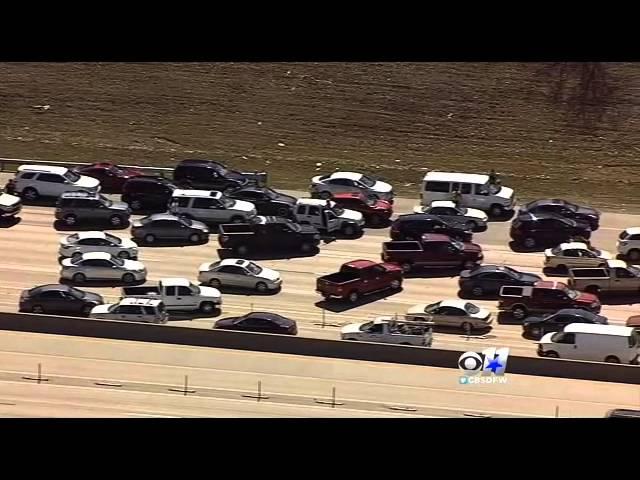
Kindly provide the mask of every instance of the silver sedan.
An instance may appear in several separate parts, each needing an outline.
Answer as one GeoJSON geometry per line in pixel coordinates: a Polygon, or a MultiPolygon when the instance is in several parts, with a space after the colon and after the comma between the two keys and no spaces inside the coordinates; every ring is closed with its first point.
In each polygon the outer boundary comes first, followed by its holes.
{"type": "Polygon", "coordinates": [[[136,258],[138,255],[138,248],[136,243],[129,239],[124,239],[108,233],[100,231],[78,232],[60,239],[59,256],[66,257],[80,258],[84,253],[93,252],[105,252],[123,259],[136,258]]]}
{"type": "Polygon", "coordinates": [[[115,257],[105,252],[92,252],[85,253],[79,258],[66,258],[61,262],[62,266],[60,276],[63,279],[71,280],[75,283],[83,283],[89,280],[106,280],[121,281],[125,283],[132,283],[145,280],[147,272],[145,267],[141,262],[130,260],[126,260],[115,257]]]}
{"type": "Polygon", "coordinates": [[[200,265],[198,278],[201,283],[217,288],[224,286],[254,289],[260,292],[264,292],[270,290],[276,290],[281,287],[282,281],[278,272],[258,265],[252,262],[241,259],[225,259],[220,261],[211,263],[205,263],[200,265]]]}

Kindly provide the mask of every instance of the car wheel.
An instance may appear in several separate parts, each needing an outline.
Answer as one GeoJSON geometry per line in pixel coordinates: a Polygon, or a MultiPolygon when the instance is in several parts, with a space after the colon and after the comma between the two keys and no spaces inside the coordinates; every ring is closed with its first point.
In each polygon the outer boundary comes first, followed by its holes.
{"type": "Polygon", "coordinates": [[[110,217],[109,221],[111,226],[116,227],[120,226],[124,223],[122,217],[118,215],[114,215],[110,217]]]}
{"type": "Polygon", "coordinates": [[[482,287],[476,286],[477,287],[473,287],[471,291],[472,295],[478,297],[482,296],[484,293],[484,291],[482,287]]]}
{"type": "Polygon", "coordinates": [[[300,248],[303,253],[307,253],[311,252],[312,248],[312,246],[310,243],[306,242],[302,243],[300,248]]]}
{"type": "Polygon", "coordinates": [[[402,286],[402,282],[400,280],[396,279],[395,279],[391,281],[390,286],[391,289],[396,290],[400,288],[402,286]]]}
{"type": "Polygon", "coordinates": [[[77,273],[73,275],[72,279],[74,283],[85,283],[86,281],[86,275],[82,273],[77,273]]]}
{"type": "Polygon", "coordinates": [[[22,191],[22,197],[26,200],[30,201],[34,201],[38,199],[39,195],[38,191],[33,188],[30,187],[26,188],[22,191]]]}
{"type": "Polygon", "coordinates": [[[471,333],[473,330],[473,325],[469,322],[463,322],[461,325],[462,330],[465,332],[471,333]]]}
{"type": "Polygon", "coordinates": [[[543,354],[544,357],[553,358],[559,358],[559,356],[557,352],[553,351],[548,351],[543,354]]]}
{"type": "Polygon", "coordinates": [[[401,266],[403,273],[406,274],[411,272],[413,267],[411,263],[405,262],[406,263],[402,263],[401,266]]]}
{"type": "Polygon", "coordinates": [[[44,310],[44,308],[40,305],[34,305],[31,310],[32,310],[32,313],[37,314],[41,314],[45,313],[44,310]]]}
{"type": "Polygon", "coordinates": [[[198,243],[201,241],[201,237],[199,234],[195,233],[189,236],[189,241],[192,243],[198,243]]]}
{"type": "Polygon", "coordinates": [[[231,223],[242,223],[244,222],[244,218],[241,216],[234,216],[230,219],[231,223]]]}
{"type": "Polygon", "coordinates": [[[135,276],[131,273],[125,273],[122,277],[122,281],[125,283],[129,284],[135,282],[135,276]]]}
{"type": "Polygon", "coordinates": [[[69,226],[72,226],[76,224],[77,222],[77,218],[75,215],[71,214],[70,215],[66,215],[63,219],[64,223],[69,226]]]}
{"type": "Polygon", "coordinates": [[[474,221],[468,221],[465,226],[465,229],[468,230],[474,231],[476,230],[478,226],[476,222],[474,221]]]}
{"type": "Polygon", "coordinates": [[[319,193],[319,197],[326,200],[331,198],[332,196],[332,194],[330,192],[326,191],[322,191],[319,193]]]}
{"type": "Polygon", "coordinates": [[[512,313],[515,319],[522,319],[526,316],[527,312],[526,308],[525,308],[521,306],[517,306],[512,309],[512,313]]]}
{"type": "Polygon", "coordinates": [[[614,356],[608,356],[605,358],[605,362],[608,363],[620,363],[620,359],[618,357],[614,356]]]}
{"type": "Polygon", "coordinates": [[[353,225],[349,224],[345,224],[342,229],[343,234],[347,236],[353,236],[355,233],[355,228],[353,225]]]}
{"type": "Polygon", "coordinates": [[[130,204],[131,209],[134,210],[141,210],[143,207],[142,202],[139,200],[133,200],[130,204]]]}
{"type": "Polygon", "coordinates": [[[537,243],[535,239],[531,237],[526,237],[523,242],[523,245],[527,248],[533,248],[536,246],[536,242],[537,243]]]}
{"type": "Polygon", "coordinates": [[[267,284],[263,282],[258,282],[255,286],[255,288],[258,292],[263,293],[267,291],[268,289],[267,284]]]}
{"type": "Polygon", "coordinates": [[[631,249],[627,254],[628,258],[632,261],[636,261],[640,260],[640,250],[636,249],[631,249]]]}
{"type": "Polygon", "coordinates": [[[216,278],[211,278],[208,283],[210,287],[216,288],[219,289],[222,285],[221,281],[220,280],[216,278]]]}
{"type": "Polygon", "coordinates": [[[288,217],[289,215],[290,210],[286,207],[278,207],[276,211],[276,215],[280,217],[288,217]]]}
{"type": "Polygon", "coordinates": [[[122,251],[118,253],[118,257],[122,259],[129,259],[130,257],[130,256],[129,252],[125,251],[122,251]]]}
{"type": "Polygon", "coordinates": [[[349,292],[348,299],[351,303],[355,303],[359,300],[359,296],[358,292],[354,291],[350,293],[349,292]]]}
{"type": "Polygon", "coordinates": [[[491,216],[496,217],[501,217],[503,216],[505,212],[504,208],[500,205],[495,204],[490,207],[490,211],[489,212],[491,216]]]}
{"type": "Polygon", "coordinates": [[[151,234],[147,234],[144,238],[145,243],[151,244],[155,242],[156,238],[155,235],[151,234]]]}
{"type": "Polygon", "coordinates": [[[382,218],[380,215],[374,214],[369,219],[369,223],[373,226],[378,226],[382,224],[383,222],[382,218]]]}
{"type": "Polygon", "coordinates": [[[208,314],[214,311],[215,309],[215,304],[211,302],[202,302],[200,305],[199,309],[201,313],[208,314]]]}
{"type": "Polygon", "coordinates": [[[239,256],[246,256],[249,252],[249,247],[245,245],[240,245],[236,247],[236,251],[239,256]]]}

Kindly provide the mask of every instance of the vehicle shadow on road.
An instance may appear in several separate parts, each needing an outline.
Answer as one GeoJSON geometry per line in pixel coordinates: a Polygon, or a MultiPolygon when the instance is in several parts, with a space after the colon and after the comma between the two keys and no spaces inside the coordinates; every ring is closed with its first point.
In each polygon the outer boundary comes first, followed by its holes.
{"type": "Polygon", "coordinates": [[[178,247],[201,246],[209,243],[209,239],[195,243],[188,242],[174,241],[157,241],[152,243],[148,243],[141,239],[138,239],[131,237],[131,240],[141,247],[157,247],[161,248],[178,247]]]}
{"type": "Polygon", "coordinates": [[[84,282],[80,283],[75,282],[71,280],[59,278],[59,283],[63,284],[83,288],[81,287],[94,288],[106,288],[110,287],[114,288],[136,286],[142,285],[146,282],[143,280],[130,283],[126,283],[121,281],[113,280],[88,280],[84,282]]]}
{"type": "Polygon", "coordinates": [[[4,228],[6,229],[11,228],[17,225],[22,221],[21,217],[17,216],[17,217],[4,218],[0,219],[0,228],[4,228]]]}
{"type": "Polygon", "coordinates": [[[565,270],[555,268],[545,267],[542,271],[543,274],[548,277],[555,277],[567,279],[569,273],[565,270]]]}
{"type": "Polygon", "coordinates": [[[108,223],[104,222],[100,222],[84,223],[73,225],[66,225],[63,221],[59,220],[55,220],[53,224],[53,228],[57,231],[73,232],[82,231],[93,231],[116,230],[122,230],[126,229],[130,227],[130,223],[126,222],[119,226],[114,226],[108,223]]]}
{"type": "Polygon", "coordinates": [[[544,252],[545,249],[549,247],[541,245],[531,248],[527,248],[513,241],[508,244],[510,249],[514,252],[519,253],[531,253],[544,252]]]}
{"type": "MultiPolygon", "coordinates": [[[[219,287],[214,287],[222,293],[226,295],[234,295],[253,296],[264,297],[277,295],[281,291],[281,287],[275,290],[268,290],[264,292],[259,292],[255,290],[248,288],[232,287],[223,285],[219,287]]],[[[201,286],[211,286],[206,283],[200,283],[201,286]]]]}
{"type": "Polygon", "coordinates": [[[384,220],[380,223],[378,224],[373,224],[369,222],[365,223],[365,228],[367,229],[378,230],[382,230],[389,227],[392,223],[392,222],[392,219],[384,220]]]}
{"type": "Polygon", "coordinates": [[[57,201],[59,197],[41,197],[35,200],[29,200],[22,198],[23,205],[29,206],[48,207],[52,207],[56,206],[57,201]]]}
{"type": "Polygon", "coordinates": [[[460,290],[456,293],[460,299],[469,300],[497,300],[500,298],[498,294],[484,294],[480,296],[475,296],[468,292],[460,290]]]}
{"type": "Polygon", "coordinates": [[[326,244],[331,243],[338,240],[353,240],[361,238],[364,234],[364,229],[352,235],[347,235],[341,232],[335,232],[331,234],[321,235],[321,240],[326,244]]]}
{"type": "Polygon", "coordinates": [[[437,326],[433,326],[433,333],[451,334],[455,334],[460,335],[467,337],[468,336],[472,339],[475,337],[480,337],[489,334],[492,330],[491,326],[480,329],[480,328],[473,329],[467,336],[467,333],[460,328],[453,327],[437,326]]]}
{"type": "Polygon", "coordinates": [[[458,277],[461,269],[435,269],[421,268],[417,268],[408,273],[404,273],[403,276],[405,279],[420,278],[453,278],[458,277]]]}
{"type": "Polygon", "coordinates": [[[636,294],[622,294],[600,293],[598,297],[603,305],[632,305],[640,303],[640,293],[636,294]]]}
{"type": "Polygon", "coordinates": [[[190,321],[198,319],[202,319],[219,317],[222,312],[220,308],[216,308],[216,309],[209,313],[204,313],[195,311],[193,312],[186,311],[184,312],[169,312],[169,323],[175,322],[186,321],[190,321]]]}
{"type": "Polygon", "coordinates": [[[506,211],[503,215],[499,216],[489,216],[489,222],[493,222],[497,223],[502,222],[507,222],[511,220],[515,215],[515,210],[508,210],[510,211],[506,211]]]}
{"type": "Polygon", "coordinates": [[[340,313],[381,300],[384,300],[390,297],[392,297],[400,293],[404,289],[400,288],[396,290],[388,290],[361,297],[357,302],[352,303],[347,300],[332,299],[319,301],[314,304],[316,307],[335,313],[340,313]]]}
{"type": "Polygon", "coordinates": [[[509,312],[502,311],[498,313],[496,320],[498,324],[503,325],[522,325],[522,319],[517,319],[509,312]]]}
{"type": "Polygon", "coordinates": [[[251,252],[243,256],[242,257],[234,253],[232,249],[217,249],[218,256],[221,260],[228,258],[241,258],[249,260],[282,260],[294,258],[301,258],[312,257],[316,255],[320,252],[320,249],[316,248],[307,253],[299,252],[266,251],[260,252],[251,252]]]}

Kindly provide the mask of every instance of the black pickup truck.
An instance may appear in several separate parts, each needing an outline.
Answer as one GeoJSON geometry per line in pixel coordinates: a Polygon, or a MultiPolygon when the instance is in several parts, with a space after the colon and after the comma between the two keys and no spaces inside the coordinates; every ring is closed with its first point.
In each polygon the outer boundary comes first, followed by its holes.
{"type": "Polygon", "coordinates": [[[307,254],[319,245],[321,237],[317,229],[313,226],[296,224],[285,218],[268,216],[257,216],[249,223],[223,224],[219,226],[219,232],[218,241],[221,247],[231,249],[239,256],[244,256],[251,252],[266,250],[291,250],[295,249],[307,254]]]}

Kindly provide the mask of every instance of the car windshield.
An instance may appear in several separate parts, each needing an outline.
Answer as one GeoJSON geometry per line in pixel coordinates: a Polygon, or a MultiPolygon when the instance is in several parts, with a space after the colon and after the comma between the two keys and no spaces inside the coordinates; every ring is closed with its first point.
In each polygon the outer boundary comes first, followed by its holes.
{"type": "Polygon", "coordinates": [[[573,212],[576,212],[579,208],[578,206],[569,202],[564,201],[564,206],[573,212]]]}
{"type": "Polygon", "coordinates": [[[123,174],[124,172],[123,170],[115,165],[111,165],[111,166],[108,170],[117,175],[123,174]]]}
{"type": "Polygon", "coordinates": [[[180,222],[188,226],[192,226],[193,224],[192,220],[190,218],[186,217],[180,217],[180,222]]]}
{"type": "Polygon", "coordinates": [[[274,190],[269,188],[265,188],[264,191],[264,192],[269,198],[274,199],[276,198],[278,194],[274,190]]]}
{"type": "Polygon", "coordinates": [[[551,250],[551,253],[554,255],[561,255],[562,251],[561,247],[559,245],[551,250]]]}
{"type": "Polygon", "coordinates": [[[69,291],[69,294],[73,296],[74,298],[81,299],[85,297],[85,293],[82,291],[76,288],[71,287],[69,291]]]}
{"type": "Polygon", "coordinates": [[[232,199],[227,197],[222,196],[224,197],[221,197],[221,202],[225,208],[231,208],[235,205],[236,201],[232,199]]]}
{"type": "Polygon", "coordinates": [[[111,261],[115,264],[119,266],[123,266],[124,264],[124,260],[119,258],[119,257],[112,256],[111,261]]]}
{"type": "Polygon", "coordinates": [[[620,239],[618,240],[625,240],[629,235],[626,231],[622,231],[624,232],[621,232],[618,238],[620,239]]]}
{"type": "Polygon", "coordinates": [[[378,200],[378,198],[377,197],[373,195],[368,195],[364,201],[368,206],[375,206],[378,200]]]}
{"type": "Polygon", "coordinates": [[[66,240],[69,242],[77,242],[79,238],[79,236],[76,232],[76,234],[69,235],[66,240]]]}
{"type": "Polygon", "coordinates": [[[570,299],[574,300],[578,298],[579,294],[579,292],[572,290],[568,288],[564,288],[563,291],[570,299]]]}
{"type": "Polygon", "coordinates": [[[361,179],[360,177],[360,182],[364,185],[369,188],[373,187],[376,183],[375,180],[372,179],[364,175],[362,175],[361,179]]]}
{"type": "Polygon", "coordinates": [[[65,178],[71,182],[75,183],[76,182],[81,178],[81,176],[75,172],[69,170],[68,169],[64,175],[65,178]]]}
{"type": "Polygon", "coordinates": [[[105,238],[114,244],[119,245],[121,244],[121,240],[120,238],[108,233],[106,235],[105,233],[105,238]]]}
{"type": "Polygon", "coordinates": [[[512,268],[506,266],[501,268],[506,272],[510,273],[513,277],[518,279],[522,277],[522,274],[512,268]]]}
{"type": "Polygon", "coordinates": [[[263,269],[256,264],[252,262],[249,262],[246,266],[247,270],[254,275],[259,275],[262,271],[263,269]]]}
{"type": "Polygon", "coordinates": [[[426,306],[424,310],[426,314],[432,311],[433,311],[439,307],[441,302],[437,302],[426,306]]]}
{"type": "Polygon", "coordinates": [[[479,313],[480,309],[480,308],[475,305],[471,303],[466,303],[464,307],[465,311],[470,314],[475,314],[479,313]]]}
{"type": "Polygon", "coordinates": [[[336,216],[340,216],[344,213],[344,209],[343,208],[336,205],[334,205],[331,209],[331,210],[336,216]]]}
{"type": "Polygon", "coordinates": [[[369,322],[362,324],[360,327],[360,331],[367,331],[373,326],[373,322],[369,322]]]}
{"type": "Polygon", "coordinates": [[[489,186],[488,190],[491,195],[495,195],[499,193],[500,192],[502,187],[498,185],[489,185],[489,186]]]}
{"type": "Polygon", "coordinates": [[[450,243],[457,249],[461,251],[464,249],[464,244],[461,242],[457,240],[453,240],[453,238],[450,243]]]}
{"type": "Polygon", "coordinates": [[[103,204],[104,204],[108,207],[110,207],[113,205],[113,201],[103,195],[100,195],[100,198],[103,204]]]}
{"type": "Polygon", "coordinates": [[[627,267],[627,270],[633,273],[634,275],[639,276],[640,276],[640,268],[637,266],[631,266],[631,265],[627,267]]]}

